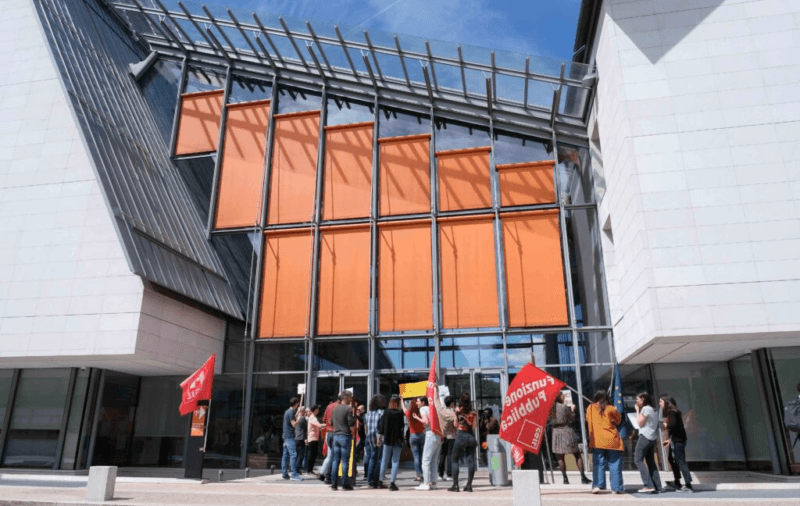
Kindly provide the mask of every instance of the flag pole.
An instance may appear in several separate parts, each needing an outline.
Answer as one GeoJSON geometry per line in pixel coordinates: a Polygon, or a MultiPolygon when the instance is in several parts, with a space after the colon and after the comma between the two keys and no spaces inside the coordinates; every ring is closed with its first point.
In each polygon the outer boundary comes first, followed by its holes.
{"type": "Polygon", "coordinates": [[[210,414],[211,398],[208,401],[208,409],[206,414],[205,429],[205,434],[203,446],[202,451],[205,454],[207,446],[208,433],[210,428],[210,414]]]}

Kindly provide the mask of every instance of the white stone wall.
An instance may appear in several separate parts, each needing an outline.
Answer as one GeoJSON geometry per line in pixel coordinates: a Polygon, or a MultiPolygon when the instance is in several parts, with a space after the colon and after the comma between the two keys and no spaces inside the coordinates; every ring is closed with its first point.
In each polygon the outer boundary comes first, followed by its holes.
{"type": "Polygon", "coordinates": [[[160,309],[152,309],[154,296],[146,295],[142,280],[131,272],[65,92],[61,84],[31,0],[0,0],[0,95],[0,368],[76,366],[106,367],[130,373],[187,372],[203,363],[212,350],[220,354],[225,322],[177,302],[160,300],[160,309]],[[190,329],[178,335],[186,347],[166,345],[176,333],[146,325],[148,314],[190,329]],[[151,335],[161,339],[154,346],[151,335]]]}
{"type": "Polygon", "coordinates": [[[800,345],[800,0],[605,0],[595,46],[599,77],[596,110],[608,190],[601,207],[601,224],[610,216],[614,239],[614,255],[607,266],[618,285],[613,307],[618,359],[633,362],[727,359],[758,347],[800,345]]]}

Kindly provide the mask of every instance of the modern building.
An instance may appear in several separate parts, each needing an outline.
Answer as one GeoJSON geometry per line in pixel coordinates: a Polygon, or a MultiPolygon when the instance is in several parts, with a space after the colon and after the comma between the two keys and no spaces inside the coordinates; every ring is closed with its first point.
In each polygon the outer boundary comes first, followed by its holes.
{"type": "Polygon", "coordinates": [[[168,0],[0,0],[0,60],[7,69],[0,81],[0,466],[84,469],[90,465],[181,466],[190,423],[178,415],[179,382],[215,352],[218,358],[206,456],[206,467],[266,467],[279,454],[280,415],[304,383],[304,404],[325,404],[341,390],[352,387],[357,400],[397,392],[398,384],[425,379],[435,356],[441,384],[500,414],[502,395],[517,371],[531,360],[572,387],[581,409],[596,389],[609,387],[616,366],[622,373],[626,398],[642,389],[674,395],[687,418],[689,465],[695,469],[751,469],[796,474],[800,453],[782,423],[781,406],[794,397],[800,369],[800,256],[799,103],[790,90],[799,77],[800,3],[764,1],[734,2],[583,1],[573,62],[558,61],[168,0]]]}

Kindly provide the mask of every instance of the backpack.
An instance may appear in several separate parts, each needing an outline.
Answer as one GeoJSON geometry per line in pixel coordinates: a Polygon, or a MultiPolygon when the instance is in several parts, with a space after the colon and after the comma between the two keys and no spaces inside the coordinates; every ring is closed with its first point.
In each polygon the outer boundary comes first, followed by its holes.
{"type": "Polygon", "coordinates": [[[800,399],[796,399],[784,405],[784,424],[789,431],[800,433],[800,399]]]}

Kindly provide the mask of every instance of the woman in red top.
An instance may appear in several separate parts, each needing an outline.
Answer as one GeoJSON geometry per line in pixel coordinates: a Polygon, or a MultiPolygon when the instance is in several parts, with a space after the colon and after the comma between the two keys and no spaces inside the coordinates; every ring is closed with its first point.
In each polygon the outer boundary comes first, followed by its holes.
{"type": "MultiPolygon", "coordinates": [[[[412,452],[416,477],[415,481],[423,481],[421,461],[424,449],[425,435],[425,430],[424,425],[420,420],[421,418],[417,399],[413,399],[410,403],[410,409],[404,409],[405,416],[408,418],[410,436],[409,442],[412,452]]],[[[404,401],[401,396],[401,400],[404,401]]]]}
{"type": "Polygon", "coordinates": [[[468,477],[467,482],[464,488],[464,492],[472,492],[472,483],[476,469],[475,458],[475,454],[477,442],[474,436],[474,430],[477,423],[476,414],[472,409],[471,402],[467,394],[462,394],[459,400],[458,406],[455,411],[457,431],[452,453],[452,464],[453,484],[448,490],[454,492],[459,492],[458,477],[459,472],[458,463],[463,453],[467,461],[468,469],[468,477]]]}

